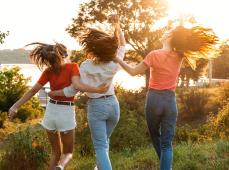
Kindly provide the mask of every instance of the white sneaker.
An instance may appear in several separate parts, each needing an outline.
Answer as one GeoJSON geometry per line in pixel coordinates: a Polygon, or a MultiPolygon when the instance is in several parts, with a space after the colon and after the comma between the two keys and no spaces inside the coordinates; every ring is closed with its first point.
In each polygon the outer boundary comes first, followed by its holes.
{"type": "Polygon", "coordinates": [[[95,166],[94,170],[98,170],[97,166],[95,166]]]}
{"type": "Polygon", "coordinates": [[[55,167],[55,170],[64,170],[63,166],[59,165],[55,167]]]}

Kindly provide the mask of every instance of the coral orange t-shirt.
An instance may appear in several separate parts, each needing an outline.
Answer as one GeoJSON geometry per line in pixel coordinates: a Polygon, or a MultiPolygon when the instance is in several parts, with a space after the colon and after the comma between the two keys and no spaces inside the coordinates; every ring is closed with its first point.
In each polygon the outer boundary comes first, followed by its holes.
{"type": "MultiPolygon", "coordinates": [[[[42,74],[37,83],[41,84],[43,87],[48,81],[50,84],[50,88],[52,91],[57,90],[59,90],[71,85],[72,81],[71,81],[73,76],[80,76],[80,74],[78,64],[74,63],[67,63],[63,65],[62,65],[60,73],[57,74],[50,70],[51,69],[46,69],[42,74]]],[[[57,96],[53,98],[53,99],[61,101],[73,101],[74,99],[74,97],[57,96]]]]}
{"type": "Polygon", "coordinates": [[[166,51],[162,49],[158,49],[160,50],[156,50],[152,51],[145,57],[144,62],[149,68],[150,66],[150,73],[149,88],[159,90],[175,90],[177,83],[182,61],[182,57],[181,57],[175,52],[170,51],[166,51]]]}

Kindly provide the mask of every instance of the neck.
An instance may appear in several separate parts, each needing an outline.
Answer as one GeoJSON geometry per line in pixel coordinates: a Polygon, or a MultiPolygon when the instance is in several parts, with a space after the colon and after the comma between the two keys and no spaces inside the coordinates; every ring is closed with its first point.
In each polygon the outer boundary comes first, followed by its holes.
{"type": "Polygon", "coordinates": [[[169,44],[165,43],[165,45],[164,43],[162,49],[168,51],[172,51],[171,46],[169,44]]]}

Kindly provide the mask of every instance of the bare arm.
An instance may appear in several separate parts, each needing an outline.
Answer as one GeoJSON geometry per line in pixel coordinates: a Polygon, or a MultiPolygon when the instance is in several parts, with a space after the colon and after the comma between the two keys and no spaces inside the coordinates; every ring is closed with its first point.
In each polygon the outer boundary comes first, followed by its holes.
{"type": "Polygon", "coordinates": [[[16,114],[18,109],[25,103],[35,95],[43,86],[37,83],[36,83],[33,87],[20,98],[14,105],[10,108],[8,113],[10,118],[11,118],[16,114]]]}
{"type": "Polygon", "coordinates": [[[101,85],[97,87],[93,87],[83,83],[80,81],[79,76],[76,76],[72,77],[72,84],[70,86],[66,87],[63,89],[59,90],[51,91],[47,94],[52,98],[56,96],[61,96],[72,97],[79,91],[85,92],[98,93],[105,93],[108,89],[110,87],[104,84],[101,84],[101,85]]]}
{"type": "Polygon", "coordinates": [[[125,46],[126,44],[125,38],[120,26],[120,22],[118,16],[116,15],[113,23],[112,23],[115,28],[115,30],[114,34],[118,40],[119,46],[125,46]]]}
{"type": "Polygon", "coordinates": [[[103,84],[98,87],[93,87],[89,85],[85,84],[80,81],[80,77],[78,76],[73,76],[72,79],[72,83],[74,87],[75,88],[83,92],[98,93],[104,93],[108,90],[109,86],[108,86],[104,84],[103,84]]]}
{"type": "Polygon", "coordinates": [[[116,56],[115,61],[118,62],[121,66],[121,67],[131,75],[133,76],[144,73],[148,68],[148,66],[143,62],[140,63],[134,67],[133,67],[129,65],[121,59],[117,57],[116,56]]]}

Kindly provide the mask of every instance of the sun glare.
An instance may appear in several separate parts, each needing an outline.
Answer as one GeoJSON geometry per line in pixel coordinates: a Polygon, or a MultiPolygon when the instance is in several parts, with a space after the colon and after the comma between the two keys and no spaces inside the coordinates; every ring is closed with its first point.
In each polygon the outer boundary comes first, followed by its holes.
{"type": "Polygon", "coordinates": [[[168,0],[168,2],[170,6],[170,13],[169,11],[170,18],[174,18],[187,16],[191,15],[195,17],[195,18],[199,24],[207,26],[213,28],[213,30],[217,33],[219,37],[223,39],[227,39],[229,38],[229,25],[226,20],[229,15],[228,11],[229,1],[227,0],[168,0]],[[228,29],[224,29],[227,27],[228,29]]]}

